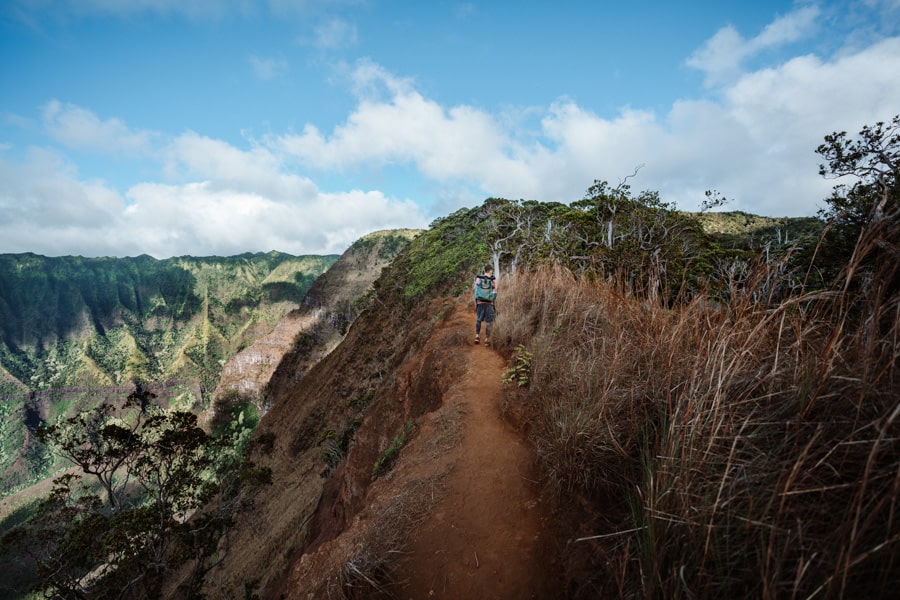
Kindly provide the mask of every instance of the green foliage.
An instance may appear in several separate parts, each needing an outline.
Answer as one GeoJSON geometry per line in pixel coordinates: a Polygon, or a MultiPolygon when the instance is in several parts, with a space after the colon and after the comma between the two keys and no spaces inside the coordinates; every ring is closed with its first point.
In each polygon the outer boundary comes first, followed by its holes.
{"type": "Polygon", "coordinates": [[[390,444],[376,461],[373,467],[372,476],[373,480],[386,473],[392,468],[397,459],[402,448],[406,443],[411,432],[414,426],[414,422],[410,419],[398,435],[394,437],[390,444]]]}
{"type": "Polygon", "coordinates": [[[320,443],[324,445],[324,456],[326,465],[326,469],[322,472],[322,476],[326,476],[346,458],[349,446],[354,437],[357,430],[362,424],[363,419],[362,415],[349,419],[339,434],[334,429],[330,429],[323,433],[320,443]]]}
{"type": "Polygon", "coordinates": [[[102,388],[107,397],[127,395],[114,389],[136,380],[143,384],[180,381],[188,391],[172,401],[181,409],[191,410],[197,402],[208,403],[217,384],[223,364],[239,350],[270,329],[300,301],[315,279],[335,262],[336,256],[292,256],[275,252],[225,257],[154,259],[150,257],[122,258],[43,257],[32,254],[0,255],[0,378],[3,394],[13,394],[15,398],[4,399],[0,427],[0,496],[38,480],[55,470],[44,446],[25,442],[24,404],[32,390],[44,392],[34,406],[52,422],[100,402],[90,391],[102,388]]]}
{"type": "Polygon", "coordinates": [[[512,364],[504,373],[502,379],[503,383],[508,385],[514,383],[519,387],[526,387],[529,385],[532,373],[534,356],[533,352],[529,351],[525,346],[520,344],[515,348],[512,359],[512,364]]]}
{"type": "Polygon", "coordinates": [[[481,209],[479,226],[496,266],[513,271],[533,269],[542,264],[552,263],[595,277],[614,277],[623,284],[653,295],[670,296],[684,291],[697,292],[714,271],[715,258],[721,253],[694,217],[680,212],[661,200],[656,192],[646,191],[634,195],[625,183],[613,189],[604,181],[595,181],[584,197],[568,206],[557,203],[542,203],[535,201],[513,201],[489,198],[481,209]]]}
{"type": "Polygon", "coordinates": [[[401,233],[389,232],[382,237],[380,246],[377,255],[379,259],[387,261],[391,260],[402,250],[408,245],[411,240],[418,232],[412,232],[409,230],[405,230],[401,233]]]}
{"type": "Polygon", "coordinates": [[[366,410],[373,400],[375,393],[374,389],[368,388],[358,391],[348,402],[348,408],[354,411],[354,415],[346,420],[340,432],[330,429],[325,430],[319,438],[318,445],[324,446],[324,458],[326,467],[321,474],[323,477],[329,474],[346,458],[349,447],[357,431],[362,424],[366,410]]]}
{"type": "MultiPolygon", "coordinates": [[[[825,159],[819,170],[821,175],[832,178],[852,177],[853,183],[836,186],[827,201],[828,207],[819,213],[828,223],[827,235],[816,256],[816,265],[826,284],[834,279],[857,250],[857,245],[864,231],[898,218],[900,210],[900,114],[887,123],[879,122],[872,126],[864,126],[855,139],[850,139],[846,132],[836,132],[825,136],[825,142],[817,148],[817,153],[825,159]]],[[[896,250],[879,243],[878,248],[872,248],[857,266],[869,272],[875,263],[887,259],[896,260],[896,250]]]]}
{"type": "Polygon", "coordinates": [[[4,545],[17,547],[34,561],[39,582],[33,588],[65,597],[86,592],[101,597],[159,598],[162,577],[167,571],[189,561],[194,567],[188,587],[196,594],[207,570],[215,560],[220,538],[259,487],[271,481],[269,470],[255,468],[247,453],[238,449],[240,435],[212,437],[198,427],[195,414],[179,411],[164,411],[151,402],[154,396],[138,387],[121,408],[108,404],[39,430],[39,437],[79,468],[82,474],[66,474],[56,479],[52,494],[38,505],[34,518],[4,535],[4,545]],[[216,496],[221,501],[199,513],[194,513],[216,496]]]}
{"type": "Polygon", "coordinates": [[[723,248],[749,252],[751,256],[767,246],[773,249],[781,249],[802,242],[815,244],[821,235],[825,225],[822,220],[812,217],[768,217],[755,215],[740,211],[725,211],[719,212],[689,213],[690,216],[698,220],[706,233],[723,248]]]}
{"type": "Polygon", "coordinates": [[[243,451],[250,441],[252,435],[258,426],[261,416],[255,404],[244,399],[234,390],[229,390],[224,397],[217,400],[214,406],[211,428],[211,432],[213,436],[230,438],[233,442],[237,451],[243,451]]]}
{"type": "Polygon", "coordinates": [[[375,390],[371,388],[359,391],[348,403],[349,407],[359,412],[364,411],[371,403],[375,395],[375,390]]]}
{"type": "Polygon", "coordinates": [[[393,265],[394,276],[402,282],[401,300],[412,302],[439,289],[445,289],[454,294],[461,292],[460,281],[463,274],[473,271],[476,265],[484,260],[489,251],[477,227],[479,210],[475,209],[461,209],[451,215],[434,221],[429,230],[411,242],[406,253],[400,255],[393,265]]]}
{"type": "Polygon", "coordinates": [[[275,252],[226,257],[154,259],[150,257],[122,258],[43,257],[32,254],[0,254],[0,365],[33,390],[68,386],[121,384],[131,380],[160,381],[176,375],[208,375],[215,379],[220,362],[236,352],[249,325],[259,322],[270,326],[302,298],[315,279],[336,261],[336,256],[292,256],[275,252]],[[184,364],[184,351],[191,355],[190,364],[184,364]]]}
{"type": "Polygon", "coordinates": [[[390,261],[406,247],[410,241],[420,234],[420,230],[399,229],[393,230],[377,231],[364,236],[355,242],[349,250],[358,254],[369,254],[377,249],[376,257],[383,261],[390,261]]]}

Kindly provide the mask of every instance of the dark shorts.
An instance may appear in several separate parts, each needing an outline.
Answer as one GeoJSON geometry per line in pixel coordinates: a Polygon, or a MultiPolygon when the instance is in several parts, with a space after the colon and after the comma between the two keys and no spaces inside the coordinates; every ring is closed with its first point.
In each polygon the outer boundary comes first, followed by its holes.
{"type": "Polygon", "coordinates": [[[476,317],[477,321],[483,321],[487,323],[492,323],[495,319],[495,309],[493,304],[487,303],[476,303],[476,317]]]}

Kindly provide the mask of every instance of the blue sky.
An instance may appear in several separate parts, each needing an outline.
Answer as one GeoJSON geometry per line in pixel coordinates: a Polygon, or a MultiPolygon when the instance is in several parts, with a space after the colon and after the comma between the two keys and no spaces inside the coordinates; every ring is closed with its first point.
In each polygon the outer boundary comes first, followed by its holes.
{"type": "Polygon", "coordinates": [[[493,1],[476,2],[347,0],[7,0],[0,5],[0,252],[35,252],[48,255],[222,255],[273,249],[293,253],[340,253],[358,237],[376,229],[425,226],[434,218],[493,196],[567,202],[579,199],[596,178],[616,184],[637,170],[631,187],[656,191],[680,208],[697,211],[708,189],[732,199],[726,208],[774,216],[814,215],[836,182],[818,176],[815,149],[830,131],[852,131],[900,113],[900,0],[703,2],[493,1]]]}

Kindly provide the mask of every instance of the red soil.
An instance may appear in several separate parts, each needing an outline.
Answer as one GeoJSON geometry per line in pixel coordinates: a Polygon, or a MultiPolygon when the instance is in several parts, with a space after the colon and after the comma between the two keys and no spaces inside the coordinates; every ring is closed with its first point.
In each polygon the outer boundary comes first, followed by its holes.
{"type": "Polygon", "coordinates": [[[411,555],[406,565],[408,581],[397,597],[414,599],[437,598],[457,599],[466,598],[516,599],[557,597],[548,575],[552,560],[545,554],[550,536],[546,526],[547,512],[539,497],[532,451],[513,428],[501,418],[503,359],[488,347],[472,344],[472,316],[459,308],[448,325],[468,336],[469,342],[459,350],[465,354],[466,376],[456,383],[444,397],[444,406],[457,404],[464,416],[465,427],[457,461],[446,482],[447,490],[442,500],[432,511],[426,521],[413,532],[409,541],[411,555]]]}

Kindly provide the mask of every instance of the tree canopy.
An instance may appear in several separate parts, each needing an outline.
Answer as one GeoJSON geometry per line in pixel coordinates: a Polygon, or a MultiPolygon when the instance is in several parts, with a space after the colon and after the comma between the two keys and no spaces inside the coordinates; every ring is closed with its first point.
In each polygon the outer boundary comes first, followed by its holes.
{"type": "Polygon", "coordinates": [[[34,590],[62,598],[158,598],[165,573],[187,561],[194,566],[187,585],[189,595],[199,589],[204,576],[220,557],[220,542],[237,513],[249,507],[254,492],[271,479],[270,471],[254,466],[243,433],[237,428],[222,436],[212,436],[199,427],[195,413],[165,410],[153,403],[154,395],[138,386],[121,407],[107,404],[38,430],[38,437],[79,469],[56,478],[51,494],[39,504],[33,519],[6,534],[3,543],[17,546],[34,561],[38,578],[34,590]]]}

